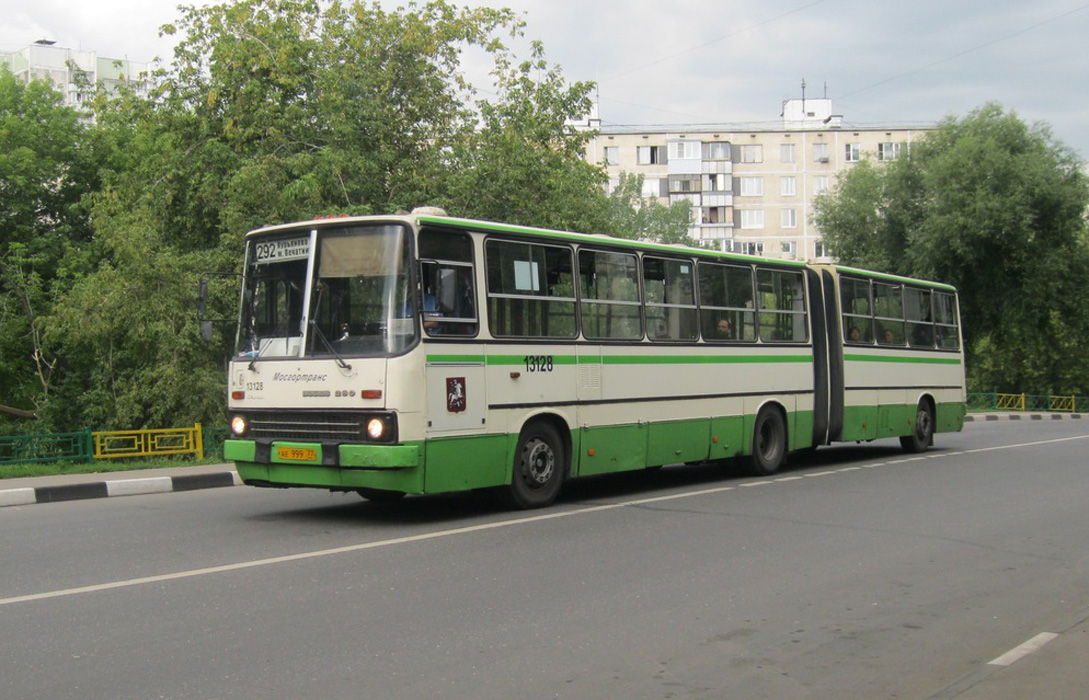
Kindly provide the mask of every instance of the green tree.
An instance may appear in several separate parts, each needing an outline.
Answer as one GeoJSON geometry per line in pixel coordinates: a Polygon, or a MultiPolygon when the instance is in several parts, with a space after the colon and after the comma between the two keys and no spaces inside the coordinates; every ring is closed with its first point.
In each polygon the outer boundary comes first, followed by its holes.
{"type": "Polygon", "coordinates": [[[62,97],[47,80],[22,84],[6,70],[0,70],[0,403],[33,411],[47,403],[58,359],[43,343],[52,298],[61,292],[82,269],[76,263],[91,246],[91,226],[82,198],[97,187],[97,149],[78,112],[63,105],[62,97]]]}
{"type": "Polygon", "coordinates": [[[1089,292],[1083,283],[1089,273],[1089,250],[1085,215],[1089,202],[1089,185],[1076,153],[1053,139],[1046,125],[1028,125],[996,104],[988,104],[961,119],[948,118],[898,160],[887,164],[861,163],[840,180],[834,192],[817,198],[815,220],[835,254],[843,263],[956,284],[960,293],[970,389],[1047,393],[1084,393],[1089,391],[1089,370],[1077,351],[1089,338],[1089,292]]]}
{"type": "Polygon", "coordinates": [[[644,197],[642,193],[644,176],[622,173],[619,181],[608,197],[608,223],[601,231],[618,237],[653,241],[668,244],[694,244],[688,233],[692,215],[689,204],[683,201],[675,202],[668,206],[663,205],[653,198],[644,197]]]}
{"type": "Polygon", "coordinates": [[[514,66],[505,55],[496,55],[497,98],[479,101],[479,126],[465,132],[450,153],[450,194],[443,203],[451,214],[516,224],[581,231],[600,231],[606,220],[605,169],[586,162],[583,156],[592,133],[570,125],[571,118],[590,111],[592,83],[566,84],[558,67],[547,65],[542,44],[534,42],[531,58],[514,66]]]}

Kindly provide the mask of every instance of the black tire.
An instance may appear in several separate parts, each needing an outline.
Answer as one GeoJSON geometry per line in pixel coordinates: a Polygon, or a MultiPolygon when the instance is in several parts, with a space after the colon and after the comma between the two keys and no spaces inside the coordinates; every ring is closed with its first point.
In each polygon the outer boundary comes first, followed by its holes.
{"type": "Polygon", "coordinates": [[[776,473],[784,462],[787,450],[787,434],[785,421],[781,412],[774,407],[768,406],[761,410],[757,417],[754,427],[750,468],[752,472],[758,475],[770,475],[776,473]]]}
{"type": "Polygon", "coordinates": [[[509,503],[516,508],[525,509],[544,507],[554,502],[559,493],[566,475],[566,465],[567,459],[563,441],[552,426],[543,422],[534,422],[523,429],[515,454],[511,482],[507,493],[509,503]]]}
{"type": "Polygon", "coordinates": [[[377,489],[365,488],[361,488],[356,490],[359,495],[366,500],[377,503],[391,503],[399,501],[405,497],[406,493],[398,491],[389,491],[377,489]]]}
{"type": "Polygon", "coordinates": [[[926,451],[933,441],[934,427],[935,420],[932,409],[928,401],[924,400],[918,404],[912,434],[907,436],[900,436],[900,442],[903,450],[909,453],[920,453],[926,451]]]}

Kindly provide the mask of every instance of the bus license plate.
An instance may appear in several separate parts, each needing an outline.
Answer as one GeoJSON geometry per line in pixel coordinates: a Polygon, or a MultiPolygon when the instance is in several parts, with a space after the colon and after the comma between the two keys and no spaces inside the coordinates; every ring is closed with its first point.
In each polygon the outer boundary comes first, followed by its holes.
{"type": "Polygon", "coordinates": [[[315,461],[317,458],[317,449],[286,447],[282,446],[278,448],[278,459],[297,461],[315,461]]]}

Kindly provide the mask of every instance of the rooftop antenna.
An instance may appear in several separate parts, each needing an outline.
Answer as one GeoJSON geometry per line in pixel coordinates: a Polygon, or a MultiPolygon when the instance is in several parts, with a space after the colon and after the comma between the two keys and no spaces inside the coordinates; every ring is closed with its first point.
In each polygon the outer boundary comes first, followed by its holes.
{"type": "Polygon", "coordinates": [[[803,116],[805,113],[805,96],[806,82],[804,77],[801,82],[802,98],[802,110],[803,116]]]}

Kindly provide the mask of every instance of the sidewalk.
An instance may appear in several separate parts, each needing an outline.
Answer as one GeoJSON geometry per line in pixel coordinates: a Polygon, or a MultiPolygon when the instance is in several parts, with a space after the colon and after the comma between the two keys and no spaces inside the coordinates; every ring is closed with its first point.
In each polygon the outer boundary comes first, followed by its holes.
{"type": "Polygon", "coordinates": [[[1001,411],[969,413],[965,418],[965,422],[995,421],[1044,420],[1058,420],[1071,419],[1075,420],[1086,419],[1087,414],[1058,412],[1023,412],[1001,411]]]}
{"type": "Polygon", "coordinates": [[[232,486],[241,484],[232,464],[225,463],[190,467],[157,468],[140,470],[16,478],[0,480],[0,507],[130,495],[173,492],[232,486]]]}

